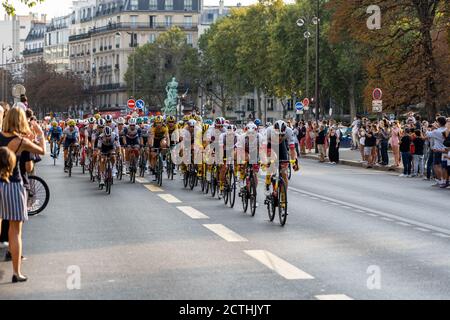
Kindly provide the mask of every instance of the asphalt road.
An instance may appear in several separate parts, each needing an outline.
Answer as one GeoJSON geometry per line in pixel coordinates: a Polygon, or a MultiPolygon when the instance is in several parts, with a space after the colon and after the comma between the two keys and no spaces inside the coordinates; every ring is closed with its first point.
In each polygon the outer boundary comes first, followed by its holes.
{"type": "Polygon", "coordinates": [[[61,163],[54,167],[47,157],[38,168],[38,174],[46,179],[52,191],[50,204],[42,214],[32,218],[24,226],[24,253],[29,260],[23,262],[24,273],[29,276],[29,282],[11,285],[11,263],[0,261],[0,299],[450,299],[450,238],[449,199],[450,191],[431,187],[429,182],[359,168],[323,165],[311,160],[303,160],[301,172],[294,175],[290,183],[289,200],[290,214],[285,228],[269,222],[260,191],[260,205],[255,217],[243,214],[238,200],[234,209],[226,208],[223,202],[201,194],[198,187],[195,191],[184,190],[178,176],[175,181],[164,180],[161,192],[152,188],[153,184],[142,181],[133,185],[126,181],[116,183],[109,197],[76,168],[72,179],[63,174],[61,163]]]}

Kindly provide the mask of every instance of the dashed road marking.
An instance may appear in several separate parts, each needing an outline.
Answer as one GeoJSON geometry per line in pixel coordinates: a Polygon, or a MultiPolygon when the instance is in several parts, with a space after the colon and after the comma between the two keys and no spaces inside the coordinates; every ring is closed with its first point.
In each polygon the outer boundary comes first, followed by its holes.
{"type": "Polygon", "coordinates": [[[203,224],[203,226],[210,230],[225,240],[229,242],[244,242],[248,241],[248,240],[221,224],[203,224]]]}
{"type": "Polygon", "coordinates": [[[329,295],[316,295],[315,297],[319,300],[354,300],[348,296],[344,294],[331,294],[329,295]]]}
{"type": "Polygon", "coordinates": [[[135,180],[139,183],[150,183],[150,181],[144,178],[139,178],[137,176],[135,180]]]}
{"type": "Polygon", "coordinates": [[[170,194],[158,194],[158,196],[164,200],[169,203],[180,203],[183,201],[181,201],[172,195],[170,194]]]}
{"type": "Polygon", "coordinates": [[[156,186],[149,184],[145,184],[147,185],[144,185],[149,191],[154,192],[163,192],[164,190],[156,186]]]}
{"type": "Polygon", "coordinates": [[[372,217],[378,217],[378,215],[370,213],[368,213],[366,214],[372,217]]]}
{"type": "Polygon", "coordinates": [[[270,269],[274,271],[283,277],[289,280],[299,280],[314,279],[314,277],[296,267],[284,260],[265,250],[245,250],[244,252],[258,261],[270,269]]]}
{"type": "Polygon", "coordinates": [[[188,216],[193,219],[208,219],[210,218],[199,211],[192,207],[186,206],[180,206],[176,208],[178,209],[188,216]]]}
{"type": "Polygon", "coordinates": [[[380,219],[382,220],[391,222],[395,220],[389,218],[383,217],[380,219]]]}

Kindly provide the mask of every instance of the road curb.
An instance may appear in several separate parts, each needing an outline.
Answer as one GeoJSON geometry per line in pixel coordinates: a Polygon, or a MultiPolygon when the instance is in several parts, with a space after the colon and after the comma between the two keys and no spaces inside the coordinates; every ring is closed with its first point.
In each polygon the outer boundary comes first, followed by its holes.
{"type": "MultiPolygon", "coordinates": [[[[366,165],[358,161],[346,160],[340,160],[339,163],[341,165],[351,166],[355,167],[366,168],[366,165]]],[[[395,172],[400,173],[404,172],[402,168],[395,168],[379,166],[379,167],[376,166],[372,168],[377,171],[390,172],[395,172]]],[[[306,155],[301,155],[301,158],[315,160],[319,160],[319,156],[317,155],[308,154],[306,155]]]]}

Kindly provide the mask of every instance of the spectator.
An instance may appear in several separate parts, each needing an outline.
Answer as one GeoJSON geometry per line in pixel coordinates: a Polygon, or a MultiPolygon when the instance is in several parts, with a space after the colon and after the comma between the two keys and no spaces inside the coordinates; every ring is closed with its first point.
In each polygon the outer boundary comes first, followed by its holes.
{"type": "Polygon", "coordinates": [[[402,135],[400,143],[400,150],[404,169],[403,174],[399,175],[402,177],[409,177],[411,174],[411,154],[410,150],[411,146],[411,140],[410,133],[409,129],[406,128],[403,135],[402,135]]]}
{"type": "MultiPolygon", "coordinates": [[[[16,163],[8,184],[3,183],[0,201],[0,218],[9,221],[9,245],[12,258],[13,270],[14,274],[12,280],[14,282],[22,282],[28,279],[22,275],[21,270],[22,242],[21,237],[22,225],[24,221],[28,220],[26,200],[26,193],[19,170],[19,164],[16,163]]],[[[3,123],[3,131],[0,135],[0,147],[8,147],[8,149],[18,155],[25,151],[43,155],[45,154],[45,141],[43,133],[39,126],[34,122],[34,129],[38,134],[39,145],[37,145],[27,138],[31,131],[27,122],[25,112],[20,108],[14,107],[8,111],[3,123]]]]}
{"type": "Polygon", "coordinates": [[[23,103],[23,104],[26,108],[27,109],[29,108],[28,101],[28,100],[25,94],[22,94],[20,97],[20,102],[23,103]]]}
{"type": "Polygon", "coordinates": [[[365,143],[364,154],[367,160],[368,165],[367,168],[373,168],[374,165],[376,160],[376,127],[370,127],[369,125],[369,129],[366,133],[365,143]]]}
{"type": "Polygon", "coordinates": [[[385,118],[380,123],[379,137],[380,141],[381,162],[381,165],[386,166],[389,164],[388,145],[388,143],[390,135],[388,122],[385,118]]]}
{"type": "Polygon", "coordinates": [[[298,132],[298,138],[300,142],[300,148],[301,154],[306,154],[306,137],[307,133],[305,123],[306,122],[302,121],[299,123],[298,132]]]}
{"type": "Polygon", "coordinates": [[[391,145],[394,156],[394,167],[399,167],[400,163],[400,144],[399,146],[400,140],[400,136],[401,132],[400,125],[398,121],[399,120],[395,120],[392,127],[391,132],[391,145]]]}
{"type": "Polygon", "coordinates": [[[331,128],[329,134],[328,133],[329,145],[329,153],[328,157],[331,164],[338,164],[339,162],[339,146],[340,140],[339,142],[339,137],[336,132],[336,128],[331,128]]]}
{"type": "Polygon", "coordinates": [[[427,138],[432,139],[433,151],[433,156],[434,158],[433,163],[436,179],[437,177],[438,182],[434,185],[439,187],[444,188],[448,187],[448,180],[447,167],[445,162],[445,169],[442,161],[443,157],[443,153],[446,152],[446,148],[444,145],[445,135],[444,135],[447,130],[446,125],[447,122],[445,117],[439,116],[433,126],[435,130],[427,132],[427,138]]]}
{"type": "Polygon", "coordinates": [[[326,131],[324,126],[322,125],[321,124],[318,130],[316,140],[315,142],[317,146],[319,153],[319,161],[321,162],[325,162],[326,153],[325,148],[326,131]]]}
{"type": "Polygon", "coordinates": [[[306,135],[306,139],[305,141],[306,145],[306,149],[308,153],[311,153],[311,149],[315,146],[313,146],[315,139],[315,129],[312,122],[310,121],[309,120],[307,124],[306,135]]]}
{"type": "Polygon", "coordinates": [[[419,170],[420,172],[420,176],[423,177],[424,175],[424,138],[422,134],[421,130],[416,130],[414,134],[414,141],[413,139],[414,149],[413,160],[414,166],[413,175],[411,176],[415,177],[419,176],[419,170]]]}
{"type": "Polygon", "coordinates": [[[359,136],[358,138],[360,128],[361,126],[361,121],[359,116],[356,116],[351,126],[352,128],[352,150],[358,150],[359,148],[359,136]]]}
{"type": "MultiPolygon", "coordinates": [[[[431,139],[425,138],[424,143],[424,163],[426,163],[427,172],[426,176],[423,180],[431,180],[432,176],[432,173],[434,177],[433,162],[434,157],[433,154],[433,143],[432,145],[433,139],[431,139]]],[[[432,125],[427,123],[427,124],[422,127],[423,133],[424,131],[424,136],[426,137],[428,131],[432,131],[433,130],[433,126],[432,125]]]]}
{"type": "Polygon", "coordinates": [[[359,140],[360,152],[361,154],[362,162],[367,162],[367,159],[365,155],[365,140],[366,132],[364,128],[361,128],[359,131],[359,136],[358,134],[359,140]]]}

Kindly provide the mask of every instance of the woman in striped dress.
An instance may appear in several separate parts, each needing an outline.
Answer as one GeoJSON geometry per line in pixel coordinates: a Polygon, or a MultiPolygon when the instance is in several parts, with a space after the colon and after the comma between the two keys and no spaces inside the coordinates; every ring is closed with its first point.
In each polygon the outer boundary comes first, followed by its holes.
{"type": "MultiPolygon", "coordinates": [[[[26,191],[23,185],[22,179],[19,170],[19,163],[16,163],[13,173],[8,182],[0,179],[0,223],[2,219],[9,221],[9,244],[12,257],[13,270],[14,274],[12,280],[14,282],[22,282],[28,279],[21,274],[22,241],[21,237],[22,225],[24,221],[28,220],[26,191]]],[[[36,122],[32,122],[33,131],[37,133],[37,144],[27,138],[31,131],[26,118],[25,112],[21,108],[13,107],[7,112],[3,122],[3,132],[0,133],[0,147],[6,147],[18,156],[25,151],[41,155],[45,154],[45,141],[43,131],[36,122]]]]}

